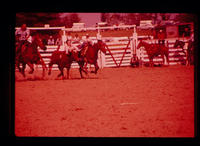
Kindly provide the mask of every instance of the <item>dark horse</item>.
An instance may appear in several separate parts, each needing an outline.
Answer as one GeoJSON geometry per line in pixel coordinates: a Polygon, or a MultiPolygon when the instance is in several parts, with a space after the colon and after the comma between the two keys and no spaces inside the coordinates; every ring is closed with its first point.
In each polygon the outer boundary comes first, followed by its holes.
{"type": "Polygon", "coordinates": [[[149,61],[150,66],[153,66],[153,58],[159,55],[161,55],[161,56],[163,60],[163,65],[164,63],[164,56],[166,57],[168,65],[169,65],[169,57],[168,59],[169,53],[169,48],[163,45],[155,44],[148,44],[148,43],[141,40],[137,47],[137,49],[141,47],[144,47],[147,53],[149,60],[149,61]]]}
{"type": "Polygon", "coordinates": [[[194,44],[191,39],[190,41],[189,39],[189,43],[188,41],[187,43],[179,40],[176,40],[174,44],[174,48],[176,48],[180,47],[182,50],[186,57],[186,65],[191,65],[192,64],[194,60],[193,61],[194,57],[193,59],[194,55],[193,56],[194,52],[194,44]]]}
{"type": "Polygon", "coordinates": [[[59,69],[61,73],[57,76],[60,77],[62,74],[62,76],[64,80],[64,75],[63,70],[66,66],[67,69],[67,79],[69,79],[69,73],[71,66],[71,65],[74,61],[78,63],[79,65],[79,70],[81,77],[82,78],[83,78],[82,71],[86,73],[87,75],[87,71],[85,71],[83,67],[85,63],[94,64],[95,68],[95,69],[94,73],[96,74],[99,68],[97,62],[98,55],[98,51],[100,50],[104,53],[106,53],[105,44],[101,41],[99,41],[93,45],[91,45],[85,44],[82,50],[78,52],[75,52],[73,51],[67,55],[66,55],[64,51],[58,51],[58,49],[54,52],[53,53],[51,57],[51,60],[49,64],[49,76],[51,73],[51,69],[53,64],[57,64],[59,69]],[[82,56],[84,51],[85,51],[86,47],[88,47],[86,52],[85,57],[86,59],[82,56]],[[84,61],[87,60],[87,62],[84,61]]]}
{"type": "Polygon", "coordinates": [[[16,54],[16,61],[15,63],[17,67],[18,68],[20,73],[25,77],[25,71],[26,63],[31,69],[32,70],[28,73],[32,74],[34,70],[34,64],[42,64],[43,70],[43,78],[45,74],[45,69],[46,67],[42,58],[40,54],[37,49],[38,47],[38,45],[41,49],[45,50],[47,49],[43,42],[40,38],[39,35],[36,35],[32,36],[33,40],[32,43],[28,42],[27,43],[26,45],[22,45],[22,47],[20,48],[18,48],[15,50],[20,49],[20,53],[16,54]],[[22,68],[21,69],[20,64],[22,64],[22,68]]]}

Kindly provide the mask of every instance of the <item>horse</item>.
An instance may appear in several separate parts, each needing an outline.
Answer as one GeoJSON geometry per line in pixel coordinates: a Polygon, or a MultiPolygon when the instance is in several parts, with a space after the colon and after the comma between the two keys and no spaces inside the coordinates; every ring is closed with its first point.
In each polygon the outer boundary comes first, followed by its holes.
{"type": "MultiPolygon", "coordinates": [[[[19,53],[15,55],[16,61],[15,63],[17,67],[18,68],[20,73],[25,77],[26,76],[25,73],[26,63],[31,69],[31,71],[29,71],[29,74],[32,74],[34,71],[34,64],[42,64],[43,70],[42,76],[44,77],[45,73],[46,66],[40,54],[37,49],[38,47],[38,46],[45,51],[47,49],[43,42],[39,36],[38,34],[33,36],[32,35],[33,40],[32,43],[28,42],[27,41],[26,45],[22,45],[21,48],[18,48],[19,49],[19,53]],[[20,64],[22,64],[22,68],[20,68],[20,64]]],[[[17,47],[18,47],[17,45],[16,49],[17,47]]]]}
{"type": "Polygon", "coordinates": [[[192,41],[190,39],[188,43],[187,41],[187,43],[179,40],[176,40],[174,44],[174,48],[176,48],[180,47],[181,48],[183,53],[185,54],[186,58],[186,65],[190,65],[193,61],[193,55],[194,45],[192,41]]]}
{"type": "Polygon", "coordinates": [[[51,72],[53,64],[57,64],[58,66],[59,71],[60,69],[60,75],[59,73],[57,77],[63,76],[62,77],[64,80],[64,75],[63,70],[66,66],[67,70],[67,79],[69,79],[69,71],[72,63],[75,61],[78,63],[80,68],[79,69],[81,77],[82,79],[83,77],[82,72],[83,70],[86,74],[88,72],[85,72],[82,67],[83,67],[84,63],[83,61],[80,61],[79,57],[76,55],[78,55],[77,53],[73,51],[71,52],[67,55],[65,52],[66,51],[59,51],[60,46],[58,46],[57,50],[55,50],[52,54],[50,58],[49,66],[49,70],[48,75],[51,75],[51,72]]]}
{"type": "Polygon", "coordinates": [[[161,55],[161,56],[163,60],[163,65],[164,63],[164,55],[166,58],[168,66],[169,64],[169,57],[168,59],[169,53],[169,48],[164,45],[154,44],[148,44],[148,43],[141,40],[137,47],[138,50],[140,47],[144,47],[147,53],[149,60],[149,65],[152,66],[153,66],[153,58],[159,55],[161,55]]]}
{"type": "Polygon", "coordinates": [[[82,50],[77,52],[71,51],[67,56],[63,50],[62,52],[58,49],[52,53],[51,60],[49,64],[49,76],[51,73],[51,69],[53,64],[57,64],[60,71],[60,74],[57,76],[60,77],[61,75],[64,80],[64,75],[63,70],[66,66],[67,70],[67,79],[69,79],[69,73],[71,66],[71,65],[73,62],[77,62],[79,65],[79,70],[81,78],[83,78],[82,71],[87,74],[88,73],[85,69],[84,71],[84,65],[85,63],[94,64],[95,68],[95,69],[94,73],[93,71],[91,72],[96,74],[99,68],[97,62],[98,55],[98,51],[100,50],[104,53],[106,53],[105,44],[101,41],[96,42],[93,46],[86,44],[84,45],[82,50]],[[85,55],[87,62],[85,62],[85,60],[83,56],[83,52],[85,51],[86,47],[88,47],[85,55]]]}
{"type": "Polygon", "coordinates": [[[95,66],[95,71],[91,71],[91,73],[93,73],[97,74],[97,72],[99,68],[97,61],[98,57],[98,52],[99,50],[103,52],[105,55],[106,51],[106,45],[102,40],[98,40],[96,44],[95,42],[92,46],[90,43],[85,44],[83,48],[80,53],[83,54],[80,56],[84,56],[85,59],[84,60],[86,64],[83,66],[87,66],[87,64],[90,64],[95,66]],[[85,51],[86,48],[86,53],[85,51]]]}

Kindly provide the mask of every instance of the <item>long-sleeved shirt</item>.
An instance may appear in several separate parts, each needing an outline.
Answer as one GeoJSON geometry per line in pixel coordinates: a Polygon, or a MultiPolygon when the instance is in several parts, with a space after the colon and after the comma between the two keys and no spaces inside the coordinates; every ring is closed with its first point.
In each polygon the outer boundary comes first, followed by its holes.
{"type": "Polygon", "coordinates": [[[30,30],[28,29],[27,28],[24,32],[22,29],[18,29],[17,31],[16,29],[15,35],[18,36],[19,36],[19,41],[23,41],[27,40],[30,35],[30,30]]]}

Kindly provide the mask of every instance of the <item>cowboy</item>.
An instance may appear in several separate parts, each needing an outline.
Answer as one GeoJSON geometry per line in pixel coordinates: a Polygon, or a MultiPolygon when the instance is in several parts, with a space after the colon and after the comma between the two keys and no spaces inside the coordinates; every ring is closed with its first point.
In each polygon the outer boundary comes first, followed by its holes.
{"type": "MultiPolygon", "coordinates": [[[[64,49],[66,53],[66,55],[70,56],[73,52],[75,53],[79,51],[80,51],[80,49],[74,45],[72,45],[71,40],[67,40],[65,44],[64,49]]],[[[78,57],[74,59],[77,61],[80,61],[78,57]]]]}
{"type": "Polygon", "coordinates": [[[21,28],[17,30],[16,30],[15,34],[16,38],[16,41],[18,41],[18,46],[17,44],[18,47],[16,49],[16,54],[18,55],[21,50],[22,47],[26,47],[24,46],[26,45],[30,42],[28,42],[28,38],[30,37],[30,30],[28,29],[27,28],[26,24],[22,24],[21,28]]]}
{"type": "Polygon", "coordinates": [[[73,39],[73,43],[77,43],[80,44],[80,38],[78,34],[75,34],[75,37],[73,39]]]}
{"type": "Polygon", "coordinates": [[[158,44],[161,45],[161,41],[163,46],[165,43],[165,34],[162,29],[160,29],[158,35],[158,44]]]}
{"type": "Polygon", "coordinates": [[[71,32],[68,32],[66,38],[68,40],[72,40],[71,32]]]}
{"type": "Polygon", "coordinates": [[[83,41],[82,45],[80,47],[81,50],[84,49],[81,55],[84,57],[85,56],[88,49],[89,44],[90,45],[93,45],[93,43],[90,38],[89,34],[86,34],[86,37],[83,41]]]}

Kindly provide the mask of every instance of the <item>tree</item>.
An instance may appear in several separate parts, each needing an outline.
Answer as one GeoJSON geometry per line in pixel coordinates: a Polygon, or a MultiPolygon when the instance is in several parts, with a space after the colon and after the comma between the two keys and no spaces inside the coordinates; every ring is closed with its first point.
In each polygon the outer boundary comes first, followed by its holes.
{"type": "Polygon", "coordinates": [[[178,15],[177,15],[175,19],[175,21],[184,22],[182,23],[187,22],[197,22],[197,16],[193,14],[189,13],[182,13],[178,15]]]}
{"type": "Polygon", "coordinates": [[[140,21],[140,14],[138,13],[129,13],[125,16],[126,18],[125,19],[125,23],[128,24],[134,24],[139,25],[140,21]]]}
{"type": "Polygon", "coordinates": [[[110,25],[115,25],[120,23],[121,21],[122,23],[122,18],[120,14],[121,13],[113,13],[109,19],[108,22],[110,25]]]}
{"type": "Polygon", "coordinates": [[[44,24],[50,24],[50,26],[59,26],[60,24],[59,13],[17,13],[16,16],[16,26],[20,26],[24,23],[25,23],[29,26],[44,26],[44,24]]]}
{"type": "Polygon", "coordinates": [[[110,18],[110,14],[108,13],[101,13],[101,21],[104,22],[108,22],[109,18],[110,18]]]}
{"type": "Polygon", "coordinates": [[[69,18],[68,16],[69,19],[68,26],[71,27],[73,26],[73,23],[79,23],[81,19],[80,18],[78,14],[76,13],[73,13],[69,14],[69,18]]]}

